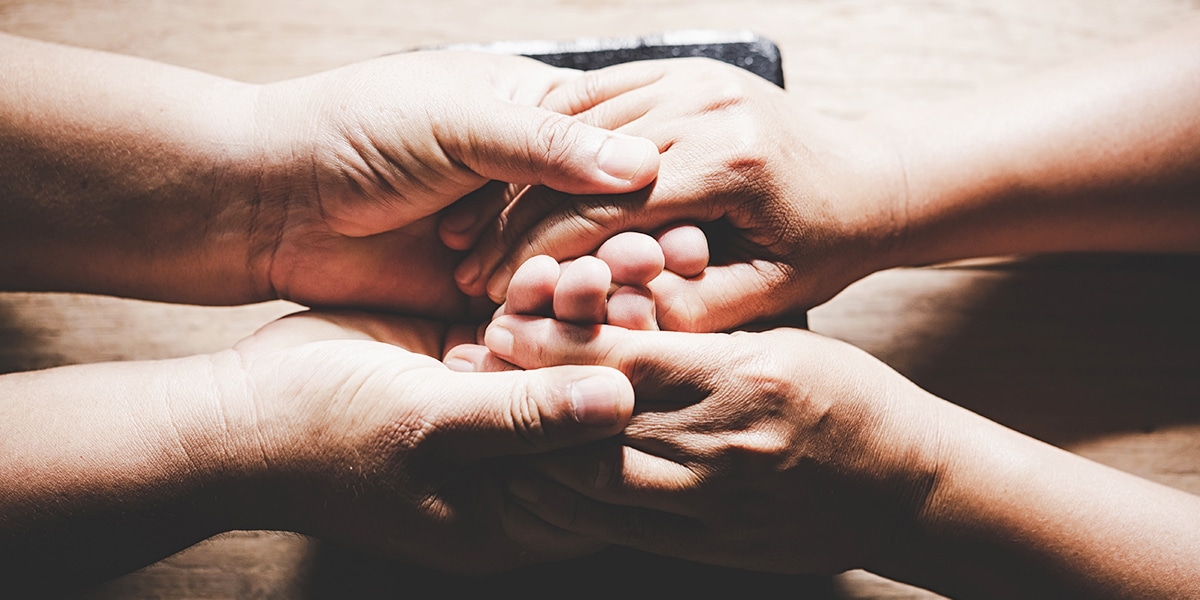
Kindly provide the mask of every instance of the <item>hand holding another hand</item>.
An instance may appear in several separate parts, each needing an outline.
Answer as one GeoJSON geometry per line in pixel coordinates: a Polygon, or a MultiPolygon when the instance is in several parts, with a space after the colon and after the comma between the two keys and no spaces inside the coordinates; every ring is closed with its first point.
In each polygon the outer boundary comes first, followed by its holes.
{"type": "Polygon", "coordinates": [[[267,278],[278,295],[303,303],[397,309],[441,316],[458,316],[466,302],[450,276],[459,256],[438,241],[434,214],[465,196],[507,199],[511,184],[538,184],[573,194],[624,193],[645,187],[657,174],[658,154],[650,142],[609,132],[536,106],[548,93],[580,76],[576,71],[552,68],[525,58],[442,52],[425,52],[390,56],[307,77],[264,86],[257,101],[259,135],[265,149],[263,178],[254,223],[255,245],[267,259],[267,278]]]}
{"type": "Polygon", "coordinates": [[[454,373],[438,361],[445,343],[470,337],[471,331],[429,321],[351,313],[301,313],[272,323],[213,360],[231,422],[252,424],[239,447],[246,490],[229,498],[228,512],[245,520],[231,525],[302,532],[416,564],[457,572],[489,572],[534,562],[588,554],[605,544],[508,517],[501,485],[513,457],[589,442],[618,433],[632,412],[633,396],[624,375],[603,367],[571,367],[498,373],[454,373]]]}
{"type": "Polygon", "coordinates": [[[661,169],[653,186],[630,194],[575,197],[535,188],[518,197],[510,206],[465,203],[449,210],[504,214],[465,235],[441,235],[454,248],[474,248],[455,275],[464,292],[503,301],[516,268],[539,253],[565,260],[589,254],[617,232],[632,230],[652,233],[681,222],[699,223],[708,237],[711,260],[698,274],[663,278],[652,283],[661,326],[667,330],[716,331],[759,320],[794,315],[831,297],[852,281],[888,265],[890,246],[903,229],[903,180],[893,146],[887,136],[865,124],[832,120],[801,108],[793,97],[748,72],[705,59],[630,63],[590,72],[547,95],[542,106],[570,114],[585,122],[655,141],[661,153],[661,169]]]}

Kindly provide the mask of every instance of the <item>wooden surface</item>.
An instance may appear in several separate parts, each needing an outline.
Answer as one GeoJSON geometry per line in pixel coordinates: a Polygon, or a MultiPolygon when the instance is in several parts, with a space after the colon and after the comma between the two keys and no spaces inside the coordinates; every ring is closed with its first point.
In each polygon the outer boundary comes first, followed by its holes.
{"type": "MultiPolygon", "coordinates": [[[[820,110],[849,116],[897,103],[935,99],[995,84],[1033,71],[1094,54],[1200,13],[1200,2],[1175,0],[859,1],[508,0],[500,3],[454,0],[394,2],[283,0],[186,2],[137,1],[0,0],[0,31],[143,56],[250,81],[272,81],[426,44],[632,35],[687,28],[748,29],[771,38],[782,48],[787,86],[820,110]]],[[[871,276],[811,313],[812,329],[862,346],[933,392],[1020,430],[1130,472],[1196,493],[1200,490],[1200,261],[1196,257],[1042,257],[891,271],[871,276]]],[[[199,308],[70,295],[4,294],[0,296],[0,372],[95,361],[168,357],[220,349],[295,306],[280,302],[239,308],[199,308]]],[[[422,575],[296,536],[239,531],[220,537],[89,592],[91,598],[306,598],[398,596],[410,591],[416,578],[461,591],[458,581],[422,575]]],[[[782,586],[788,597],[921,598],[931,594],[854,571],[830,580],[741,576],[725,578],[743,592],[782,586]]],[[[576,578],[571,589],[546,589],[535,572],[497,581],[536,596],[620,587],[631,572],[591,572],[575,566],[558,574],[576,578]]],[[[675,585],[705,581],[704,570],[670,563],[662,568],[675,585]]]]}

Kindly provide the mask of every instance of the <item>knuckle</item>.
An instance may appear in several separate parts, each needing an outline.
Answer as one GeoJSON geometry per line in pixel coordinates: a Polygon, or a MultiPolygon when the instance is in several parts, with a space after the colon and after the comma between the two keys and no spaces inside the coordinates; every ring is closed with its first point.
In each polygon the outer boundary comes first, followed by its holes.
{"type": "Polygon", "coordinates": [[[535,131],[535,137],[529,151],[529,168],[536,169],[541,165],[563,164],[569,157],[571,153],[583,136],[584,123],[569,117],[552,113],[548,113],[543,116],[535,131]]]}
{"type": "Polygon", "coordinates": [[[531,374],[523,373],[509,391],[509,415],[511,430],[517,439],[530,450],[536,450],[542,446],[545,438],[544,416],[536,399],[537,386],[531,382],[531,374]]]}
{"type": "Polygon", "coordinates": [[[568,205],[564,212],[564,219],[578,229],[580,234],[593,234],[612,231],[620,229],[625,221],[624,211],[619,207],[607,202],[592,200],[579,200],[568,205]]]}

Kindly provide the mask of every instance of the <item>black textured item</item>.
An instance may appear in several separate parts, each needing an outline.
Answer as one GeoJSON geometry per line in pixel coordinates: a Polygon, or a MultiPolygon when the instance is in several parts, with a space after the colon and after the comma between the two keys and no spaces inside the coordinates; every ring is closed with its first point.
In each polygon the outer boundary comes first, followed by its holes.
{"type": "Polygon", "coordinates": [[[727,63],[754,73],[779,86],[784,87],[781,55],[777,46],[769,40],[753,33],[703,30],[687,30],[634,38],[587,38],[564,42],[542,41],[497,42],[488,44],[464,44],[440,47],[440,49],[464,50],[526,56],[554,66],[588,70],[635,61],[690,57],[704,57],[727,63]]]}

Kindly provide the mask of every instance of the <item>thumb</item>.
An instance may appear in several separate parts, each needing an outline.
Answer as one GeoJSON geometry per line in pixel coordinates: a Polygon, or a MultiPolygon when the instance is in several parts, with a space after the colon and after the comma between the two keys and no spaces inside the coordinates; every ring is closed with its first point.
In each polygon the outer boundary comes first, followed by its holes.
{"type": "Polygon", "coordinates": [[[612,368],[593,366],[562,366],[535,370],[482,373],[458,373],[447,371],[424,382],[432,388],[423,397],[438,399],[429,405],[435,413],[429,417],[435,431],[440,429],[443,446],[435,449],[461,466],[494,457],[538,453],[588,443],[612,436],[622,431],[632,415],[634,400],[633,387],[622,373],[612,368]]]}
{"type": "Polygon", "coordinates": [[[472,118],[457,121],[462,125],[443,132],[442,147],[454,158],[476,173],[489,179],[521,184],[540,184],[569,194],[618,194],[642,189],[657,177],[660,159],[657,146],[649,140],[616,133],[588,125],[577,119],[536,107],[497,102],[488,109],[473,112],[472,118]]]}

